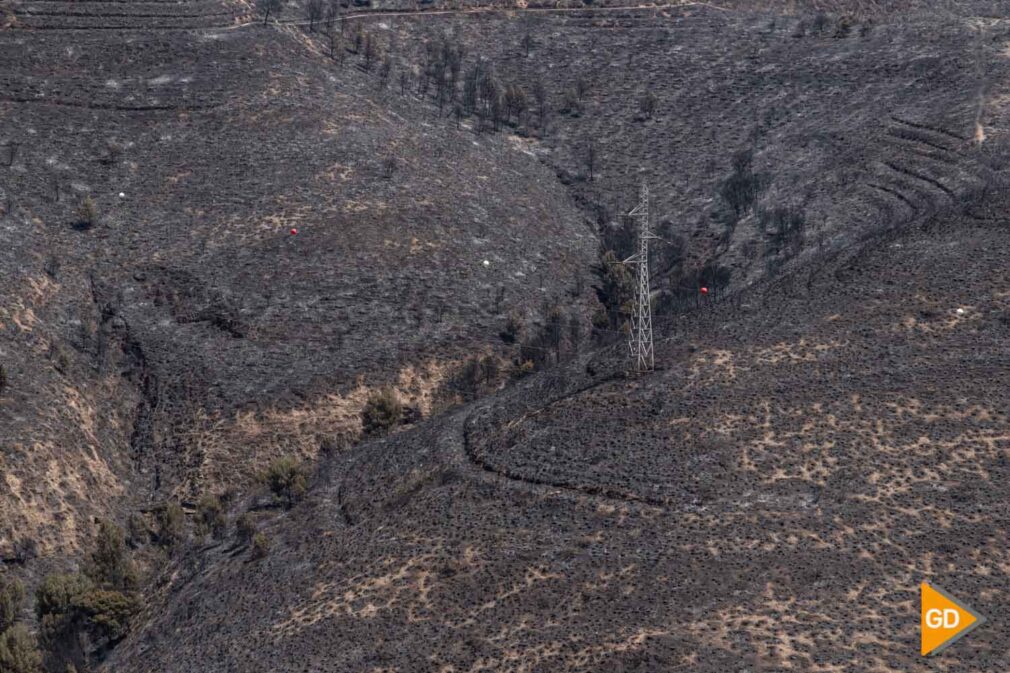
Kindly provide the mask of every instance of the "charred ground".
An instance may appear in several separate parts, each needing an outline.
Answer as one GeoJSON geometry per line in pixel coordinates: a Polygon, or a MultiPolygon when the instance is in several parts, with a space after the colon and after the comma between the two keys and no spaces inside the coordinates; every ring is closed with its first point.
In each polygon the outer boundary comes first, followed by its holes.
{"type": "Polygon", "coordinates": [[[34,2],[5,6],[0,104],[4,372],[0,547],[11,571],[34,583],[48,569],[76,567],[100,516],[121,522],[155,504],[233,490],[232,514],[263,503],[249,495],[251,477],[275,456],[315,457],[321,445],[340,450],[321,460],[306,500],[287,513],[256,515],[268,552],[232,539],[181,549],[152,568],[143,611],[125,642],[93,652],[109,670],[398,670],[403,671],[916,670],[914,591],[924,576],[967,596],[992,622],[944,660],[980,671],[1003,667],[1006,466],[1005,347],[1007,333],[1005,88],[1009,31],[1002,8],[984,3],[871,12],[857,5],[789,11],[770,2],[640,8],[533,7],[528,11],[435,7],[425,15],[395,4],[338,22],[339,47],[292,2],[273,26],[258,28],[252,6],[235,2],[34,2]],[[629,379],[620,346],[605,346],[621,322],[620,295],[587,338],[608,271],[600,253],[629,244],[624,213],[643,177],[657,196],[658,372],[629,379]],[[417,427],[356,446],[366,396],[383,385],[395,386],[417,427]],[[474,68],[528,97],[523,112],[495,116],[464,104],[465,79],[474,68]],[[445,49],[460,54],[458,79],[446,90],[445,49]],[[528,356],[547,370],[505,383],[528,356]],[[471,371],[477,356],[498,363],[493,373],[471,371]],[[713,285],[712,301],[698,302],[698,283],[713,285]],[[510,315],[529,333],[512,342],[510,315]]]}

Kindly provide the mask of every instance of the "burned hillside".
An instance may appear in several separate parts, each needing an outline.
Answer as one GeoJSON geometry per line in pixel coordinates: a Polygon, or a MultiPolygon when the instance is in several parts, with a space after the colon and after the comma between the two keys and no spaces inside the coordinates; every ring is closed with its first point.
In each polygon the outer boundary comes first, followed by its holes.
{"type": "Polygon", "coordinates": [[[1006,668],[1005,547],[1007,270],[1007,85],[1010,25],[999,3],[748,2],[624,6],[617,0],[535,4],[189,0],[0,2],[0,266],[6,278],[0,314],[0,670],[10,647],[37,648],[45,671],[368,671],[917,671],[915,590],[924,577],[967,595],[991,623],[943,656],[950,671],[1006,668]],[[627,359],[635,230],[627,215],[643,182],[653,195],[652,305],[657,369],[638,375],[627,359]]]}
{"type": "Polygon", "coordinates": [[[595,233],[546,169],[502,138],[479,138],[430,121],[355,69],[337,70],[288,32],[265,28],[168,31],[141,5],[27,3],[14,11],[20,23],[0,38],[5,64],[2,180],[6,247],[5,368],[6,485],[1,548],[13,543],[13,530],[34,530],[40,544],[55,549],[74,545],[87,517],[110,511],[110,498],[193,497],[204,489],[222,489],[236,471],[250,475],[272,456],[293,453],[313,457],[323,439],[354,438],[360,409],[370,388],[395,385],[423,415],[435,404],[439,387],[468,358],[492,352],[508,363],[499,334],[513,311],[529,322],[564,297],[566,314],[587,315],[571,297],[586,283],[596,252],[595,233]],[[94,203],[90,218],[80,213],[86,198],[94,203]],[[97,18],[80,25],[80,11],[97,18]]]}

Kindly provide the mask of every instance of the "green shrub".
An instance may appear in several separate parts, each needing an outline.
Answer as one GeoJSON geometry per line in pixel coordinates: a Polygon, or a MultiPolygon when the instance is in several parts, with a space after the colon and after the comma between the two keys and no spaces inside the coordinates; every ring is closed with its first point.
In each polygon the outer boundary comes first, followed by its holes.
{"type": "Polygon", "coordinates": [[[270,543],[268,538],[263,532],[257,532],[252,539],[252,545],[251,556],[255,559],[260,559],[265,557],[269,552],[270,543]]]}
{"type": "Polygon", "coordinates": [[[201,537],[209,535],[215,539],[223,538],[227,528],[227,520],[220,497],[209,494],[200,497],[197,507],[196,518],[197,532],[201,537]]]}
{"type": "Polygon", "coordinates": [[[68,612],[78,596],[93,589],[94,585],[90,578],[82,574],[53,574],[45,577],[36,592],[36,614],[43,626],[47,617],[64,614],[68,612]]]}
{"type": "Polygon", "coordinates": [[[0,365],[0,396],[5,392],[8,385],[8,377],[6,369],[3,365],[0,365]]]}
{"type": "Polygon", "coordinates": [[[8,581],[0,578],[0,634],[13,626],[17,620],[23,602],[25,597],[25,592],[23,584],[18,579],[12,579],[8,581]]]}
{"type": "Polygon", "coordinates": [[[364,432],[369,435],[383,432],[396,425],[401,421],[403,414],[403,408],[393,389],[386,388],[369,396],[362,413],[362,424],[364,432]]]}
{"type": "Polygon", "coordinates": [[[307,489],[307,477],[304,467],[293,457],[287,456],[275,460],[259,478],[261,482],[267,486],[277,499],[281,500],[289,507],[293,506],[305,493],[307,489]]]}
{"type": "Polygon", "coordinates": [[[132,617],[141,607],[140,600],[136,595],[120,591],[98,588],[90,578],[83,574],[57,575],[46,576],[36,593],[36,613],[39,618],[43,643],[50,652],[58,658],[72,657],[75,649],[80,647],[82,634],[87,634],[92,641],[103,641],[116,642],[126,635],[132,617]]]}
{"type": "Polygon", "coordinates": [[[0,670],[4,673],[41,673],[42,657],[35,640],[25,625],[19,623],[3,631],[0,635],[0,670]]]}
{"type": "Polygon", "coordinates": [[[115,642],[123,638],[128,631],[130,619],[140,608],[139,598],[117,591],[96,589],[78,596],[73,606],[77,614],[83,621],[93,638],[104,639],[115,642]]]}

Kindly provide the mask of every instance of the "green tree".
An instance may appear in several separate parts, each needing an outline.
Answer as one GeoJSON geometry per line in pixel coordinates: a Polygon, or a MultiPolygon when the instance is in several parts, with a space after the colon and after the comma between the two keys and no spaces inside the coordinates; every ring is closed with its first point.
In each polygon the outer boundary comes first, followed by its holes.
{"type": "Polygon", "coordinates": [[[13,626],[17,620],[25,597],[25,592],[23,584],[18,579],[4,580],[0,577],[0,634],[13,626]]]}
{"type": "Polygon", "coordinates": [[[606,309],[610,327],[615,330],[620,328],[627,314],[625,308],[633,297],[633,279],[628,267],[620,262],[613,251],[609,250],[602,255],[598,271],[601,283],[597,291],[598,297],[606,309]]]}
{"type": "Polygon", "coordinates": [[[118,590],[135,590],[138,583],[136,571],[132,562],[127,554],[124,531],[118,526],[108,521],[102,521],[91,558],[86,571],[89,577],[98,585],[118,590]]]}
{"type": "Polygon", "coordinates": [[[97,589],[82,594],[76,598],[73,607],[90,633],[91,637],[97,640],[107,640],[111,642],[117,642],[123,638],[128,631],[130,619],[141,608],[137,597],[118,591],[97,589]]]}
{"type": "Polygon", "coordinates": [[[4,673],[41,673],[42,657],[35,640],[25,625],[21,623],[14,625],[0,633],[0,670],[4,673]]]}
{"type": "Polygon", "coordinates": [[[94,583],[86,575],[79,574],[52,574],[45,577],[36,592],[36,614],[43,626],[47,617],[68,613],[76,598],[76,597],[94,588],[94,583]]]}
{"type": "Polygon", "coordinates": [[[83,660],[89,654],[82,649],[82,635],[87,635],[90,641],[100,646],[114,644],[123,638],[128,631],[131,618],[140,608],[140,599],[135,594],[96,587],[92,579],[83,574],[54,574],[46,577],[36,593],[36,613],[39,619],[42,640],[52,662],[63,665],[83,660]]]}

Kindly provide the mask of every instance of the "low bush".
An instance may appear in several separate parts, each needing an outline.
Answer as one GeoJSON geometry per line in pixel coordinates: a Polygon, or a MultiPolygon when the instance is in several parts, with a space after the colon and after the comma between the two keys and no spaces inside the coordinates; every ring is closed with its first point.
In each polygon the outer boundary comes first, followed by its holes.
{"type": "Polygon", "coordinates": [[[301,463],[292,457],[288,456],[275,460],[259,478],[260,482],[267,486],[273,495],[289,507],[293,506],[305,493],[307,488],[307,475],[301,463]]]}
{"type": "Polygon", "coordinates": [[[270,547],[269,538],[264,533],[260,532],[254,535],[252,539],[251,557],[254,559],[261,559],[268,555],[270,547]]]}
{"type": "Polygon", "coordinates": [[[393,390],[389,388],[384,389],[371,395],[368,399],[361,413],[363,430],[366,434],[371,435],[384,432],[398,424],[402,420],[403,412],[403,406],[393,390]]]}

